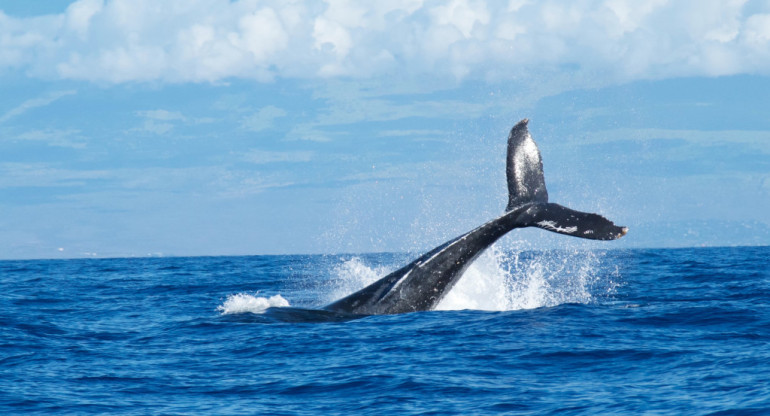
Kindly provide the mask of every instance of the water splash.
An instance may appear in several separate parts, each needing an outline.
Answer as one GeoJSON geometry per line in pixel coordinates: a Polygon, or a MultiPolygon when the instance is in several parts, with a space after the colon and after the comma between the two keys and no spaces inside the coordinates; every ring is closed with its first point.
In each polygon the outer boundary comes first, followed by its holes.
{"type": "Polygon", "coordinates": [[[520,251],[504,251],[494,246],[472,264],[461,279],[435,309],[442,310],[472,309],[501,311],[549,307],[567,303],[589,303],[595,301],[595,297],[611,292],[616,284],[602,277],[601,253],[590,251],[544,251],[540,252],[520,251]]]}
{"type": "Polygon", "coordinates": [[[243,293],[233,295],[229,295],[223,304],[216,308],[224,315],[229,314],[254,313],[262,313],[267,309],[271,307],[286,307],[290,306],[288,301],[279,294],[269,297],[270,298],[255,296],[243,293]]]}
{"type": "Polygon", "coordinates": [[[343,260],[330,271],[333,277],[332,282],[331,289],[327,294],[326,302],[331,302],[341,298],[357,291],[376,281],[389,273],[394,269],[385,265],[372,267],[368,265],[359,256],[343,260]]]}
{"type": "MultiPolygon", "coordinates": [[[[601,266],[602,253],[591,251],[539,251],[505,250],[493,246],[471,265],[457,284],[437,306],[436,310],[461,310],[466,309],[496,311],[501,311],[549,307],[567,303],[590,303],[598,296],[614,291],[615,283],[602,276],[604,272],[601,266]]],[[[328,296],[329,302],[348,295],[374,282],[396,268],[401,264],[371,267],[358,256],[343,261],[333,269],[333,286],[328,296]]]]}
{"type": "Polygon", "coordinates": [[[476,261],[472,263],[461,278],[445,297],[437,306],[435,310],[460,310],[464,309],[485,310],[511,310],[510,304],[511,292],[509,274],[505,268],[504,257],[503,253],[493,246],[480,256],[476,261]]]}

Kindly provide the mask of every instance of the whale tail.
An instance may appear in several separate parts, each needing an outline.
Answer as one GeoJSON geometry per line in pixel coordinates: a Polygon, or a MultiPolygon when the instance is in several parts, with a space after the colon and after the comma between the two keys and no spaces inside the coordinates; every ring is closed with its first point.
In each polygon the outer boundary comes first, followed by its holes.
{"type": "Polygon", "coordinates": [[[626,234],[628,228],[615,225],[607,219],[597,214],[580,212],[560,205],[548,202],[548,195],[545,183],[541,156],[536,144],[527,128],[528,119],[523,119],[512,128],[508,140],[507,161],[506,170],[509,194],[509,198],[506,211],[519,210],[523,211],[517,221],[521,227],[533,226],[557,233],[583,238],[599,240],[614,240],[626,234]]]}

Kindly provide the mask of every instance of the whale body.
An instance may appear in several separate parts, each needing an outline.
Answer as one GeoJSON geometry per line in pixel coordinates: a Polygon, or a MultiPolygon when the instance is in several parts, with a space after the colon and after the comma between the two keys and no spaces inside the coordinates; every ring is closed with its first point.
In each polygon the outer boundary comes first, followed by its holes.
{"type": "Polygon", "coordinates": [[[323,308],[329,311],[364,315],[383,314],[393,314],[431,310],[437,305],[462,276],[468,266],[490,246],[514,228],[535,227],[562,234],[594,240],[615,240],[626,234],[628,228],[615,225],[607,219],[597,214],[580,212],[548,201],[540,153],[527,128],[528,120],[524,118],[511,129],[508,139],[506,171],[509,197],[505,213],[498,217],[429,251],[405,266],[387,275],[370,285],[323,308]]]}

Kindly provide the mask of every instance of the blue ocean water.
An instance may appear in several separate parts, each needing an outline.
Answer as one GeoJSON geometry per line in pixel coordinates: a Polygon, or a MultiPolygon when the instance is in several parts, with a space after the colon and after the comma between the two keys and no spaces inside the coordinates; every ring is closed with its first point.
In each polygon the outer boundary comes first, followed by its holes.
{"type": "Polygon", "coordinates": [[[591,251],[528,251],[494,250],[479,260],[436,311],[352,319],[310,311],[362,286],[408,259],[400,254],[330,256],[274,256],[0,261],[0,414],[260,414],[283,415],[347,414],[724,414],[749,415],[770,414],[770,247],[591,251]]]}

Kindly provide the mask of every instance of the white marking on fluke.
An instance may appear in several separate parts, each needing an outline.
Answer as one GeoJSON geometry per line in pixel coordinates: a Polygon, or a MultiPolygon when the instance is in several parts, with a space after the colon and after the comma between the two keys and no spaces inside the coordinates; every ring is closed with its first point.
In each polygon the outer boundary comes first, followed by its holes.
{"type": "Polygon", "coordinates": [[[577,226],[565,227],[558,227],[554,221],[549,221],[545,220],[537,223],[540,226],[548,230],[561,233],[566,233],[571,234],[577,231],[577,226]]]}

